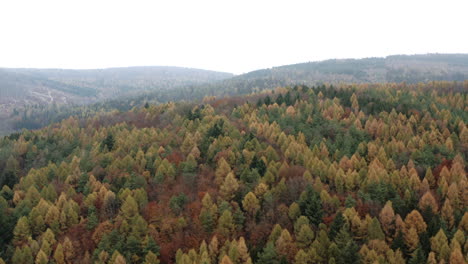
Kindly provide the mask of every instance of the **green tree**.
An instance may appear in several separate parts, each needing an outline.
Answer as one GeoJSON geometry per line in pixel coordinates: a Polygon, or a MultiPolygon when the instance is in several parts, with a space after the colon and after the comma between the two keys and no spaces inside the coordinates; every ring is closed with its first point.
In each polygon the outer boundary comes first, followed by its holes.
{"type": "Polygon", "coordinates": [[[373,218],[370,223],[369,223],[367,232],[368,234],[368,239],[371,240],[377,239],[380,240],[385,240],[385,235],[382,230],[381,227],[380,222],[375,218],[373,218]]]}
{"type": "Polygon", "coordinates": [[[277,253],[275,247],[272,242],[269,242],[263,250],[258,255],[257,264],[280,264],[280,261],[277,253]]]}
{"type": "Polygon", "coordinates": [[[329,235],[332,240],[333,240],[343,226],[344,222],[343,214],[340,212],[338,212],[335,217],[331,225],[330,226],[330,231],[329,235]]]}
{"type": "Polygon", "coordinates": [[[322,206],[322,202],[318,193],[309,185],[306,188],[305,192],[302,193],[299,201],[299,205],[301,209],[303,215],[307,216],[312,224],[317,225],[322,222],[323,211],[322,206]]]}
{"type": "Polygon", "coordinates": [[[14,234],[14,243],[18,245],[19,245],[27,241],[28,238],[31,234],[29,224],[27,217],[24,216],[19,219],[13,232],[14,234]]]}

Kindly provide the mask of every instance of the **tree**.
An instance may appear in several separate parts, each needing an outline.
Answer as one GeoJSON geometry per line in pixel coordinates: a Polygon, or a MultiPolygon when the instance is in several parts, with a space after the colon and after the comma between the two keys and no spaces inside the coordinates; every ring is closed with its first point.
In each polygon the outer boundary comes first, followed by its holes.
{"type": "Polygon", "coordinates": [[[258,254],[257,264],[280,264],[280,261],[278,255],[272,242],[269,242],[263,250],[263,251],[258,254]]]}
{"type": "Polygon", "coordinates": [[[415,230],[418,234],[423,232],[426,231],[427,225],[424,220],[420,213],[416,210],[414,210],[408,214],[405,219],[405,223],[406,229],[415,228],[415,230]]]}
{"type": "Polygon", "coordinates": [[[224,211],[218,220],[218,227],[217,227],[219,234],[220,234],[227,238],[228,237],[229,237],[231,233],[235,230],[235,225],[233,221],[233,217],[231,211],[227,210],[224,210],[224,211]]]}
{"type": "Polygon", "coordinates": [[[295,221],[300,215],[301,214],[299,205],[295,202],[293,202],[290,206],[288,211],[288,215],[292,221],[295,221]]]}
{"type": "Polygon", "coordinates": [[[419,207],[421,210],[421,211],[425,209],[426,207],[430,207],[432,209],[433,213],[437,213],[438,209],[438,205],[430,191],[427,191],[422,197],[419,203],[419,207]]]}
{"type": "Polygon", "coordinates": [[[337,235],[335,239],[337,246],[339,250],[338,254],[336,258],[336,264],[355,264],[360,263],[360,256],[358,252],[358,247],[344,226],[337,235]]]}
{"type": "Polygon", "coordinates": [[[310,259],[307,253],[302,249],[300,249],[297,253],[295,257],[295,259],[294,263],[299,264],[307,264],[311,263],[310,259]]]}
{"type": "Polygon", "coordinates": [[[74,247],[71,241],[68,237],[65,237],[63,244],[63,250],[65,254],[65,258],[66,262],[71,262],[75,256],[75,252],[74,247]]]}
{"type": "Polygon", "coordinates": [[[412,252],[418,247],[419,243],[419,237],[417,231],[414,227],[412,227],[404,233],[404,240],[409,252],[412,252]]]}
{"type": "Polygon", "coordinates": [[[283,229],[280,236],[277,240],[275,244],[276,248],[276,252],[280,255],[285,257],[289,262],[289,263],[293,261],[295,255],[297,250],[294,243],[292,238],[288,230],[287,229],[283,229]]]}
{"type": "Polygon", "coordinates": [[[333,220],[332,224],[330,226],[330,238],[333,240],[343,226],[344,222],[343,214],[340,212],[338,212],[333,220]]]}
{"type": "Polygon", "coordinates": [[[223,157],[221,157],[218,162],[217,167],[215,173],[215,180],[216,184],[221,185],[224,181],[226,177],[231,171],[231,167],[223,157]]]}
{"type": "Polygon", "coordinates": [[[56,248],[53,257],[54,259],[57,264],[65,264],[65,258],[62,245],[63,244],[59,243],[56,248]]]}
{"type": "Polygon", "coordinates": [[[421,248],[417,248],[413,253],[413,255],[409,262],[409,264],[413,264],[426,263],[426,256],[424,254],[423,250],[421,248]]]}
{"type": "Polygon", "coordinates": [[[373,218],[369,224],[368,226],[368,230],[367,231],[369,240],[373,240],[376,239],[381,240],[385,240],[385,235],[382,230],[380,224],[380,222],[375,218],[373,218]]]}
{"type": "Polygon", "coordinates": [[[50,261],[48,261],[48,256],[41,250],[40,249],[36,257],[35,264],[46,264],[50,261]]]}
{"type": "Polygon", "coordinates": [[[126,199],[121,208],[121,211],[124,217],[128,220],[128,219],[132,219],[134,217],[138,214],[138,206],[134,198],[130,195],[126,198],[126,199]]]}
{"type": "Polygon", "coordinates": [[[244,197],[244,198],[242,202],[243,207],[246,212],[250,214],[248,215],[254,216],[259,209],[260,209],[260,205],[258,200],[254,193],[250,192],[244,197]]]}
{"type": "Polygon", "coordinates": [[[16,245],[20,245],[25,242],[26,242],[28,238],[31,234],[29,225],[27,217],[24,216],[19,219],[13,232],[14,234],[14,242],[16,245]]]}
{"type": "Polygon", "coordinates": [[[443,218],[448,224],[450,228],[453,227],[455,219],[454,218],[454,211],[451,205],[450,199],[448,197],[445,201],[443,206],[441,210],[441,214],[443,218]]]}
{"type": "Polygon", "coordinates": [[[461,248],[455,248],[452,252],[450,256],[450,264],[462,264],[466,263],[466,262],[460,249],[461,248]]]}
{"type": "Polygon", "coordinates": [[[432,251],[436,253],[437,258],[440,260],[448,261],[450,256],[450,247],[449,247],[447,238],[443,230],[441,228],[438,233],[433,237],[430,239],[432,251]]]}
{"type": "Polygon", "coordinates": [[[21,248],[19,247],[15,247],[15,251],[12,257],[12,263],[17,263],[32,264],[35,262],[34,261],[31,249],[29,246],[25,246],[21,248]]]}
{"type": "Polygon", "coordinates": [[[115,140],[113,135],[109,133],[102,143],[101,148],[102,149],[106,148],[109,151],[113,150],[115,144],[115,140]]]}
{"type": "Polygon", "coordinates": [[[226,177],[220,189],[220,194],[226,201],[230,201],[232,199],[239,188],[239,185],[238,180],[237,180],[232,172],[230,172],[226,177]]]}
{"type": "Polygon", "coordinates": [[[160,262],[157,256],[153,252],[149,251],[146,256],[145,259],[144,264],[159,264],[160,262]]]}
{"type": "Polygon", "coordinates": [[[299,201],[299,205],[301,209],[302,214],[308,217],[312,224],[317,225],[322,222],[323,211],[322,206],[322,202],[318,193],[309,185],[308,185],[303,193],[299,201]]]}
{"type": "Polygon", "coordinates": [[[233,263],[230,258],[226,255],[225,254],[220,263],[221,264],[233,264],[233,263]]]}
{"type": "Polygon", "coordinates": [[[314,233],[310,227],[309,225],[302,225],[299,230],[299,231],[296,235],[296,239],[297,243],[300,248],[307,248],[312,244],[314,237],[314,233]]]}

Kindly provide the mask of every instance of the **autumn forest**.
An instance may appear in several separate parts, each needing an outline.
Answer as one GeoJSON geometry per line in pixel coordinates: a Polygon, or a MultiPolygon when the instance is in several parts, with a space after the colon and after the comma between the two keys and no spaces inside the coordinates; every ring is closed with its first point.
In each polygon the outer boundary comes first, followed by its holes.
{"type": "Polygon", "coordinates": [[[285,263],[308,264],[361,264],[438,263],[462,264],[468,261],[468,184],[467,174],[468,140],[468,81],[433,81],[422,83],[401,83],[293,85],[228,96],[207,96],[195,101],[144,102],[124,111],[99,111],[90,116],[71,116],[37,130],[23,130],[0,139],[0,263],[86,263],[109,264],[136,263],[219,264],[279,264],[285,263]]]}

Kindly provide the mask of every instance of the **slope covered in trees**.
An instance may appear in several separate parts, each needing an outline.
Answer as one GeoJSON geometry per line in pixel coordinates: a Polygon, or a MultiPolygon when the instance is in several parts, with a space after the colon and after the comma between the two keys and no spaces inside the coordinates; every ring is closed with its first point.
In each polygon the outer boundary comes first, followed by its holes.
{"type": "Polygon", "coordinates": [[[108,111],[112,110],[127,111],[135,106],[143,106],[146,102],[157,103],[173,101],[201,99],[205,96],[237,96],[274,88],[299,84],[311,86],[326,83],[334,84],[347,83],[414,83],[441,80],[462,82],[468,78],[468,54],[429,54],[406,56],[402,55],[379,58],[330,60],[289,65],[256,71],[232,77],[232,74],[172,67],[140,67],[93,70],[48,70],[26,69],[0,69],[0,111],[0,135],[24,128],[30,129],[39,128],[72,115],[87,116],[101,110],[108,111]],[[99,102],[90,106],[82,107],[82,103],[99,102]]]}
{"type": "MultiPolygon", "coordinates": [[[[130,67],[126,68],[116,68],[89,70],[39,69],[10,69],[6,68],[0,69],[0,135],[4,131],[9,132],[22,124],[14,124],[18,118],[29,118],[32,112],[40,112],[44,109],[56,109],[61,106],[80,105],[137,94],[146,91],[156,91],[161,92],[184,86],[206,83],[232,77],[232,74],[226,73],[194,69],[174,67],[130,67]]],[[[27,123],[19,128],[32,128],[27,123]]]]}
{"type": "Polygon", "coordinates": [[[466,263],[468,250],[468,184],[466,170],[466,158],[468,154],[468,83],[433,82],[419,85],[374,84],[279,88],[249,95],[221,98],[208,97],[199,103],[148,104],[125,112],[101,112],[87,118],[72,117],[42,129],[13,134],[0,140],[0,257],[7,263],[298,263],[466,263]]]}
{"type": "Polygon", "coordinates": [[[244,90],[260,89],[299,84],[306,85],[316,85],[320,83],[398,83],[402,82],[413,83],[433,81],[437,80],[454,81],[463,81],[468,78],[468,54],[428,54],[424,55],[398,55],[381,58],[347,59],[337,59],[314,62],[302,63],[277,67],[255,71],[228,79],[221,81],[219,85],[235,89],[244,90]]]}

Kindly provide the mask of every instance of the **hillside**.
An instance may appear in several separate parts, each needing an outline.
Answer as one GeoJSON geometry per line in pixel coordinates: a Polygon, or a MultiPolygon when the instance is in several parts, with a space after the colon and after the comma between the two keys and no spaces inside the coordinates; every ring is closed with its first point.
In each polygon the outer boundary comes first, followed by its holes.
{"type": "Polygon", "coordinates": [[[109,111],[113,110],[126,111],[135,106],[141,106],[147,102],[158,103],[162,102],[201,99],[206,96],[235,96],[283,86],[306,85],[310,86],[325,83],[335,84],[344,83],[415,83],[439,80],[463,82],[468,79],[468,54],[428,54],[424,55],[400,55],[378,58],[330,60],[289,65],[260,70],[236,76],[226,73],[171,67],[139,67],[96,70],[62,70],[8,69],[0,70],[0,106],[3,110],[0,115],[0,136],[24,128],[30,129],[39,128],[72,115],[85,116],[101,110],[109,111]],[[88,107],[80,107],[83,103],[98,102],[88,107]]]}
{"type": "Polygon", "coordinates": [[[174,263],[271,264],[290,263],[305,264],[390,263],[466,263],[468,251],[468,183],[466,165],[468,153],[468,83],[432,82],[424,84],[367,84],[280,88],[247,95],[197,101],[161,103],[134,107],[130,111],[95,112],[86,117],[71,117],[41,129],[16,133],[0,140],[0,263],[174,263]]]}
{"type": "Polygon", "coordinates": [[[463,81],[468,79],[468,54],[428,54],[424,55],[397,55],[384,58],[346,59],[337,59],[314,62],[302,63],[277,67],[255,71],[241,75],[212,84],[214,86],[243,91],[250,91],[258,89],[268,89],[276,87],[301,84],[310,86],[322,83],[330,83],[334,84],[343,83],[398,83],[402,82],[411,83],[425,82],[437,80],[454,81],[463,81]]]}
{"type": "Polygon", "coordinates": [[[49,106],[54,107],[62,105],[81,105],[116,98],[121,98],[147,91],[164,91],[183,86],[201,84],[232,77],[232,74],[195,69],[172,67],[130,67],[128,68],[116,68],[88,70],[40,69],[0,69],[0,121],[4,124],[0,126],[0,135],[3,130],[11,130],[11,127],[6,127],[6,121],[13,121],[9,118],[12,113],[27,112],[28,108],[35,107],[43,108],[49,106]]]}

